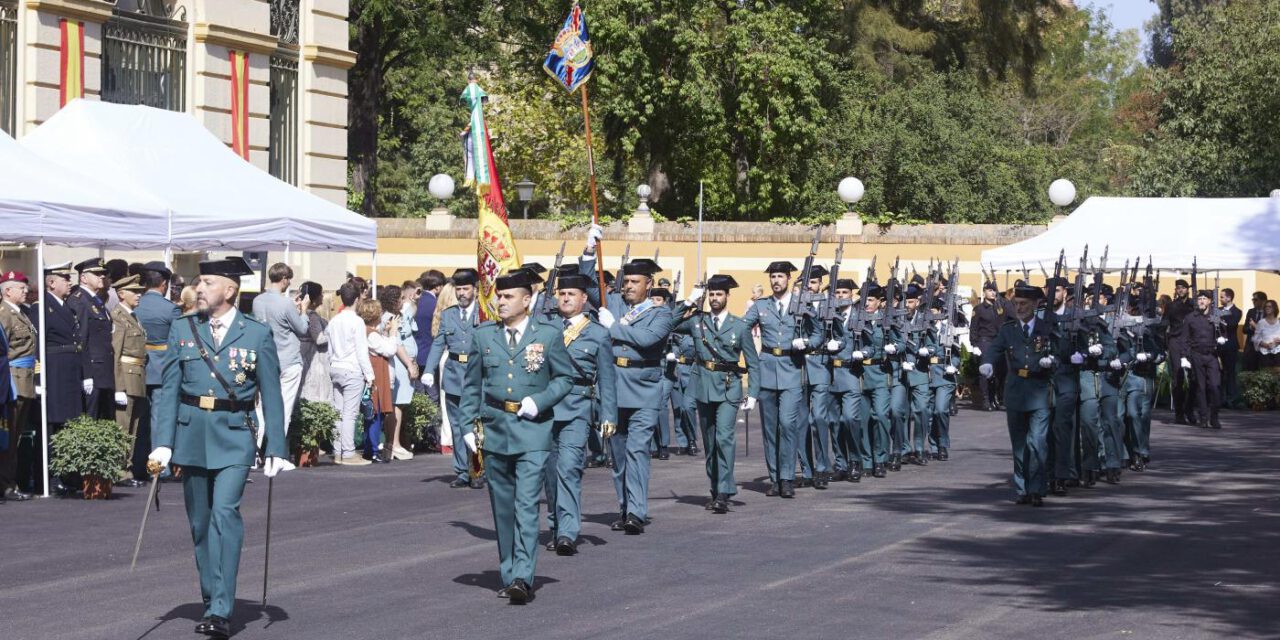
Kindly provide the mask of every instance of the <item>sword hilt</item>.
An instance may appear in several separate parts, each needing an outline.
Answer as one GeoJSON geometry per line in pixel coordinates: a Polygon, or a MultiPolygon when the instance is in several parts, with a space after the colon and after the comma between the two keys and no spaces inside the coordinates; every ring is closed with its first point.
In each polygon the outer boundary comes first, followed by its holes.
{"type": "Polygon", "coordinates": [[[149,459],[146,466],[148,475],[155,476],[160,474],[164,468],[158,461],[149,459]]]}

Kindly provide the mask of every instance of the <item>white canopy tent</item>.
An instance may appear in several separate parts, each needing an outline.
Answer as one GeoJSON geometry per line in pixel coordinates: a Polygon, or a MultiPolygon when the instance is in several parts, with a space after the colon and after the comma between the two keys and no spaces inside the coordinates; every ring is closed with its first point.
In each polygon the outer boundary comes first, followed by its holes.
{"type": "Polygon", "coordinates": [[[1086,246],[1095,261],[1109,247],[1108,269],[1120,269],[1126,260],[1150,258],[1156,267],[1165,270],[1190,270],[1193,260],[1201,271],[1232,270],[1280,270],[1280,243],[1273,241],[1280,229],[1280,198],[1144,198],[1094,197],[1086,200],[1062,222],[1036,237],[1003,247],[984,251],[981,260],[984,267],[994,267],[997,271],[1022,269],[1024,265],[1035,274],[1043,264],[1050,272],[1060,252],[1065,250],[1066,265],[1074,270],[1086,246]]]}

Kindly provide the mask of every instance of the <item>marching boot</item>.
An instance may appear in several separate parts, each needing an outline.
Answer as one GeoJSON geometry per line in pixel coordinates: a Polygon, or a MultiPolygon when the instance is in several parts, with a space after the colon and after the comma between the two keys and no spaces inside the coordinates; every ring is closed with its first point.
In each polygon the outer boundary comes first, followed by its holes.
{"type": "Polygon", "coordinates": [[[849,473],[846,479],[849,482],[858,483],[862,479],[863,473],[861,466],[855,466],[849,473]]]}
{"type": "Polygon", "coordinates": [[[1065,496],[1067,492],[1063,481],[1054,479],[1050,483],[1050,492],[1056,496],[1065,496]]]}
{"type": "Polygon", "coordinates": [[[1084,476],[1081,482],[1081,486],[1085,488],[1093,488],[1096,484],[1096,472],[1092,470],[1084,470],[1084,476]]]}
{"type": "Polygon", "coordinates": [[[795,482],[795,488],[805,488],[814,486],[814,481],[807,477],[798,477],[795,482]]]}
{"type": "Polygon", "coordinates": [[[780,488],[779,484],[775,482],[770,484],[764,495],[767,497],[774,497],[780,495],[780,488]]]}
{"type": "Polygon", "coordinates": [[[795,491],[794,482],[789,480],[783,480],[780,492],[781,498],[795,498],[795,491]]]}
{"type": "Polygon", "coordinates": [[[941,461],[945,461],[949,460],[949,452],[948,448],[944,447],[940,447],[938,458],[941,461]]]}
{"type": "Polygon", "coordinates": [[[885,465],[881,464],[875,464],[873,468],[873,477],[878,478],[885,478],[886,474],[885,465]]]}

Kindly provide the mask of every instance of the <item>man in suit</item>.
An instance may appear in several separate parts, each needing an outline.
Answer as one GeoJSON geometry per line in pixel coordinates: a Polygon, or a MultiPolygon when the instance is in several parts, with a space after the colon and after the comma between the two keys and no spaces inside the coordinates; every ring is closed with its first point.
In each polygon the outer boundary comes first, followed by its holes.
{"type": "MultiPolygon", "coordinates": [[[[984,282],[982,292],[983,300],[974,308],[970,331],[971,355],[980,358],[989,347],[1007,316],[1007,302],[999,296],[997,284],[993,280],[984,282]]],[[[997,361],[995,365],[996,372],[991,379],[979,375],[978,393],[974,400],[978,410],[993,411],[1001,406],[1001,395],[1005,372],[1003,362],[997,361]]]]}
{"type": "MultiPolygon", "coordinates": [[[[1124,409],[1125,442],[1129,455],[1128,466],[1132,471],[1143,472],[1150,460],[1151,399],[1156,395],[1158,368],[1165,360],[1164,348],[1158,331],[1149,325],[1142,325],[1148,321],[1139,308],[1137,290],[1130,299],[1134,302],[1126,312],[1124,326],[1117,340],[1117,349],[1128,356],[1127,372],[1120,385],[1121,405],[1124,409]]],[[[1147,312],[1154,318],[1154,308],[1147,312]]]]}
{"type": "Polygon", "coordinates": [[[161,260],[145,263],[139,275],[145,290],[132,313],[143,329],[146,337],[145,348],[147,352],[145,381],[148,410],[145,424],[140,425],[136,450],[147,451],[151,449],[151,409],[155,403],[157,393],[161,385],[163,368],[167,357],[168,341],[172,323],[181,316],[180,307],[169,300],[167,296],[173,275],[170,269],[161,260]]]}
{"type": "MultiPolygon", "coordinates": [[[[436,374],[435,369],[427,369],[426,365],[434,340],[434,323],[438,297],[445,283],[445,277],[440,271],[432,269],[422,273],[418,280],[421,287],[421,294],[418,301],[414,318],[417,328],[414,335],[417,346],[417,363],[423,375],[420,381],[426,393],[435,401],[439,402],[439,390],[432,377],[432,384],[427,384],[426,373],[436,374]]],[[[461,448],[455,441],[454,449],[461,448]]]]}
{"type": "MultiPolygon", "coordinates": [[[[45,267],[45,294],[43,303],[45,319],[46,362],[41,363],[44,388],[43,400],[46,404],[50,436],[56,434],[66,422],[84,413],[84,388],[92,385],[92,380],[87,378],[83,368],[81,332],[75,312],[65,303],[72,290],[71,276],[74,272],[68,263],[45,267]]],[[[52,475],[49,479],[51,490],[63,497],[75,493],[73,478],[68,477],[66,483],[52,475]]],[[[51,455],[51,443],[43,443],[48,447],[51,455]]]]}
{"type": "Polygon", "coordinates": [[[530,273],[520,270],[498,277],[494,288],[499,322],[487,322],[476,329],[468,348],[459,418],[460,423],[475,426],[477,433],[468,433],[461,439],[470,448],[482,450],[489,481],[489,493],[497,539],[503,588],[497,593],[515,605],[528,602],[534,581],[537,552],[539,494],[544,484],[544,468],[553,446],[554,409],[573,388],[575,375],[561,329],[535,322],[528,316],[534,281],[530,273]]]}
{"type": "Polygon", "coordinates": [[[565,557],[576,554],[581,522],[581,489],[587,441],[596,408],[592,405],[598,401],[599,422],[609,428],[617,424],[616,375],[608,330],[584,313],[590,281],[585,275],[573,274],[559,276],[556,293],[560,320],[551,327],[563,330],[563,343],[569,354],[569,362],[573,371],[572,387],[564,399],[553,407],[552,437],[554,442],[546,467],[545,488],[552,533],[547,549],[565,557]]]}
{"type": "Polygon", "coordinates": [[[478,274],[475,269],[465,268],[456,270],[451,279],[458,302],[441,313],[439,330],[431,342],[431,350],[426,359],[422,383],[429,387],[436,387],[436,373],[447,349],[448,353],[440,386],[444,393],[449,424],[452,432],[454,480],[448,485],[453,489],[469,486],[478,489],[483,488],[486,481],[484,477],[470,478],[467,452],[461,440],[471,425],[460,420],[460,407],[463,391],[463,382],[474,330],[480,323],[480,312],[476,297],[478,274]]]}
{"type": "Polygon", "coordinates": [[[195,631],[216,638],[228,638],[244,532],[239,507],[245,484],[256,454],[255,430],[263,429],[262,452],[264,476],[272,478],[281,471],[293,468],[287,459],[279,364],[274,340],[269,327],[235,310],[240,277],[253,272],[241,257],[200,262],[197,295],[198,313],[184,316],[172,325],[159,393],[153,411],[153,450],[148,458],[162,468],[173,463],[182,466],[184,498],[192,535],[205,612],[195,631]],[[258,397],[261,401],[263,422],[256,425],[258,397]]]}
{"type": "Polygon", "coordinates": [[[114,402],[116,406],[115,420],[129,436],[134,445],[126,476],[121,482],[122,486],[139,487],[147,480],[145,457],[146,449],[138,450],[138,434],[149,427],[149,404],[146,394],[146,368],[147,356],[145,331],[134,313],[144,289],[136,274],[111,283],[116,295],[117,303],[110,313],[113,324],[112,345],[114,356],[114,402]]]}
{"type": "Polygon", "coordinates": [[[1220,293],[1220,311],[1224,324],[1221,335],[1227,341],[1218,348],[1222,374],[1221,402],[1224,409],[1233,407],[1239,395],[1237,380],[1237,365],[1240,353],[1239,330],[1243,317],[1242,311],[1234,305],[1235,291],[1230,288],[1223,288],[1220,293]]]}
{"type": "Polygon", "coordinates": [[[75,313],[79,331],[78,340],[83,349],[81,353],[83,379],[82,384],[85,397],[83,404],[85,412],[92,417],[114,419],[114,357],[111,344],[112,322],[101,295],[105,282],[105,269],[100,258],[93,258],[77,263],[76,270],[79,274],[79,285],[71,292],[66,301],[67,307],[75,313]]]}
{"type": "Polygon", "coordinates": [[[788,261],[775,261],[766,268],[772,295],[754,301],[742,318],[751,330],[759,326],[761,343],[759,401],[767,471],[771,484],[764,495],[794,498],[797,454],[801,430],[806,421],[803,383],[804,353],[818,346],[821,337],[816,323],[804,322],[799,326],[788,313],[792,295],[800,295],[799,291],[791,291],[791,274],[798,270],[788,261]]]}
{"type": "Polygon", "coordinates": [[[728,312],[730,291],[739,286],[731,276],[715,275],[707,279],[705,292],[695,288],[688,302],[696,305],[705,294],[710,313],[695,312],[677,326],[676,331],[688,337],[695,354],[696,365],[693,369],[689,393],[697,401],[697,412],[706,450],[705,461],[711,496],[705,508],[717,514],[727,513],[729,500],[737,493],[734,471],[736,444],[736,418],[740,408],[749,411],[755,407],[760,390],[759,359],[750,327],[744,320],[728,312]],[[747,374],[748,387],[744,398],[742,374],[747,374]]]}
{"type": "Polygon", "coordinates": [[[7,366],[4,372],[10,379],[9,387],[0,387],[0,393],[4,393],[7,406],[6,424],[8,435],[8,450],[0,453],[0,500],[26,501],[32,497],[29,491],[34,485],[31,476],[29,459],[24,459],[20,466],[18,459],[18,444],[22,433],[33,427],[33,417],[38,406],[34,385],[35,376],[34,369],[38,353],[37,328],[22,310],[29,288],[26,276],[21,272],[11,271],[0,276],[0,330],[7,345],[7,366]]]}
{"type": "Polygon", "coordinates": [[[1056,360],[1052,353],[1053,329],[1046,320],[1037,316],[1036,309],[1045,295],[1042,289],[1024,284],[1015,288],[1015,317],[1006,321],[982,357],[979,374],[988,377],[993,377],[995,361],[1005,358],[1009,371],[1005,390],[1007,422],[1011,443],[1014,465],[1013,479],[1018,503],[1041,507],[1047,489],[1046,474],[1046,448],[1052,402],[1052,378],[1056,360]]]}

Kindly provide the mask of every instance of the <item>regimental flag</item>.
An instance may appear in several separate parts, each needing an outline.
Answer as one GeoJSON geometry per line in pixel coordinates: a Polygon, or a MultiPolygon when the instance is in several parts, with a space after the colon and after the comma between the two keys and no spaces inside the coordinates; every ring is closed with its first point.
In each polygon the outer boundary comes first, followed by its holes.
{"type": "Polygon", "coordinates": [[[588,29],[584,13],[576,1],[559,31],[544,64],[544,70],[559,82],[561,86],[571,93],[588,80],[594,68],[594,58],[588,29]]]}
{"type": "Polygon", "coordinates": [[[478,252],[479,292],[477,297],[482,319],[496,319],[495,287],[497,276],[519,267],[522,263],[508,223],[508,217],[501,189],[501,185],[483,113],[483,104],[488,95],[472,80],[460,98],[471,110],[470,124],[463,138],[466,169],[464,185],[472,187],[478,199],[478,252]]]}
{"type": "Polygon", "coordinates": [[[232,146],[234,152],[246,160],[250,158],[249,139],[249,113],[248,104],[249,82],[249,53],[232,50],[229,53],[230,62],[232,146]]]}
{"type": "Polygon", "coordinates": [[[63,19],[60,22],[60,107],[74,99],[84,97],[84,23],[63,19]]]}

